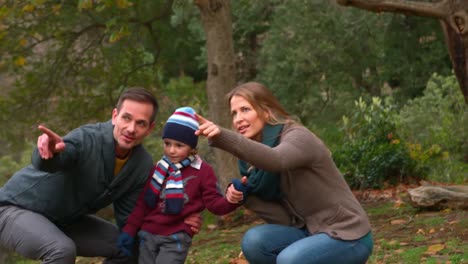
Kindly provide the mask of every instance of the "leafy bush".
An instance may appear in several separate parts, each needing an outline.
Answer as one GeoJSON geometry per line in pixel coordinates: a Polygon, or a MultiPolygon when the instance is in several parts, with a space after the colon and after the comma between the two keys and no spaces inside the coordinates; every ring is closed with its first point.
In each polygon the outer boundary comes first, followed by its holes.
{"type": "Polygon", "coordinates": [[[367,102],[361,98],[355,102],[356,108],[350,117],[346,116],[343,117],[343,131],[345,138],[344,143],[335,150],[333,155],[337,165],[342,171],[346,179],[352,188],[373,188],[382,187],[385,182],[395,183],[404,180],[414,173],[415,166],[406,147],[401,141],[396,133],[396,126],[398,115],[397,111],[390,106],[385,106],[382,102],[380,98],[374,97],[370,103],[367,102]]]}
{"type": "Polygon", "coordinates": [[[411,158],[417,162],[419,170],[423,171],[430,179],[439,181],[460,182],[466,181],[466,177],[468,170],[468,166],[464,160],[468,152],[468,108],[464,102],[464,99],[454,75],[445,77],[433,73],[433,77],[429,80],[423,96],[412,100],[400,110],[400,120],[397,127],[398,133],[408,142],[411,158]]]}
{"type": "Polygon", "coordinates": [[[394,108],[390,98],[385,105],[380,98],[373,98],[367,101],[362,98],[355,102],[355,109],[351,110],[349,116],[344,116],[342,129],[344,137],[342,145],[335,145],[334,158],[338,166],[343,172],[349,184],[354,188],[382,187],[384,183],[395,183],[409,180],[413,178],[423,178],[435,181],[440,181],[463,184],[467,182],[468,166],[466,162],[468,150],[468,110],[454,76],[443,77],[434,73],[428,84],[423,96],[410,101],[399,112],[394,108]]]}
{"type": "Polygon", "coordinates": [[[17,171],[23,167],[30,163],[32,151],[34,147],[32,144],[27,144],[28,149],[23,150],[18,157],[14,157],[10,155],[1,156],[0,159],[0,187],[3,186],[6,181],[17,171]]]}

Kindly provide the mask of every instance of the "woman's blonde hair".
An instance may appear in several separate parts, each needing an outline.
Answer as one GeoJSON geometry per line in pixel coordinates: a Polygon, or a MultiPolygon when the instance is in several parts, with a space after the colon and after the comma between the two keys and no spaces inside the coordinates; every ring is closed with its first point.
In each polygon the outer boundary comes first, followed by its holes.
{"type": "Polygon", "coordinates": [[[283,107],[278,100],[269,89],[262,84],[257,82],[247,82],[236,87],[227,94],[226,97],[229,105],[233,96],[239,96],[247,100],[258,113],[265,118],[265,122],[271,125],[284,124],[294,122],[295,118],[288,113],[283,107]]]}

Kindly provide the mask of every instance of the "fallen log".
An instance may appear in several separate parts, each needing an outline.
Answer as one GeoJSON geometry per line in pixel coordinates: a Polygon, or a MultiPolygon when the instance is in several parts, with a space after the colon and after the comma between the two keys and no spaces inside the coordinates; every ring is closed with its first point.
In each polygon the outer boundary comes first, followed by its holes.
{"type": "Polygon", "coordinates": [[[448,208],[455,209],[461,209],[465,210],[468,209],[468,185],[453,185],[451,186],[421,186],[417,188],[408,190],[412,206],[417,208],[421,208],[439,210],[448,208]]]}

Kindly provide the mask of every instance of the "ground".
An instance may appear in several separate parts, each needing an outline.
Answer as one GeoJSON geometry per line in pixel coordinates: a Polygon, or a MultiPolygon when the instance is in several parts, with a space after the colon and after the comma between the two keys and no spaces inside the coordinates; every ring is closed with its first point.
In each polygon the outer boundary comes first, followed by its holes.
{"type": "Polygon", "coordinates": [[[374,253],[369,263],[468,263],[468,212],[464,210],[442,209],[444,210],[431,211],[419,208],[415,208],[410,205],[407,190],[410,186],[401,186],[378,191],[364,193],[358,196],[369,216],[373,230],[375,242],[374,253]]]}
{"type": "MultiPolygon", "coordinates": [[[[382,190],[374,190],[355,193],[369,216],[374,236],[374,251],[367,264],[408,263],[432,263],[455,264],[468,263],[468,210],[454,210],[448,209],[436,211],[429,211],[415,208],[410,205],[407,190],[415,186],[400,185],[382,190]]],[[[201,234],[195,238],[187,263],[230,263],[245,264],[245,260],[239,256],[240,251],[239,246],[242,234],[250,226],[261,222],[251,215],[244,212],[231,215],[224,227],[212,230],[204,230],[205,234],[201,234]]]]}
{"type": "MultiPolygon", "coordinates": [[[[355,193],[368,214],[372,226],[374,238],[374,251],[367,264],[407,263],[442,264],[463,264],[468,263],[468,210],[453,210],[449,209],[434,211],[421,210],[413,207],[409,204],[407,190],[413,186],[400,186],[379,190],[359,192],[355,193]]],[[[250,226],[262,223],[253,214],[243,210],[238,210],[219,221],[209,214],[205,214],[204,220],[205,224],[201,233],[195,236],[186,264],[246,264],[245,260],[240,255],[240,242],[243,234],[250,226]]],[[[101,263],[102,259],[98,258],[78,258],[77,263],[84,264],[94,264],[101,263]]],[[[35,264],[40,262],[17,261],[13,263],[35,264]]]]}

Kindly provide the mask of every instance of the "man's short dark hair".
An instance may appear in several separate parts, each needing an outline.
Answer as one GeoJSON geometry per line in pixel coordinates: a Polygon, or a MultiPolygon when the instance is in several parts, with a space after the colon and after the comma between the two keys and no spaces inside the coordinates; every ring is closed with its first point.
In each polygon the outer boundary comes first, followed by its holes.
{"type": "Polygon", "coordinates": [[[120,96],[116,106],[117,110],[120,111],[123,103],[126,99],[144,103],[149,103],[153,105],[153,112],[150,119],[150,123],[154,123],[157,113],[159,109],[158,103],[154,95],[147,90],[141,87],[132,87],[127,89],[120,95],[120,96]]]}

